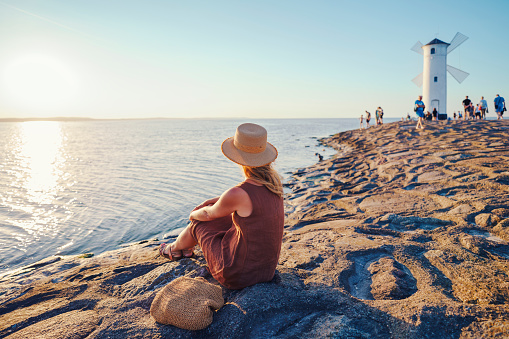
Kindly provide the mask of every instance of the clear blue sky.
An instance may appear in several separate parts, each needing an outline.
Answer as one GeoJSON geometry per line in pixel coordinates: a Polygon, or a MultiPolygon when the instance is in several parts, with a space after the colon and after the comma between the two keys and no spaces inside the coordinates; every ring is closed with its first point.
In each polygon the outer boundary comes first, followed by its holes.
{"type": "Polygon", "coordinates": [[[366,110],[373,112],[380,105],[389,117],[400,117],[412,112],[414,100],[422,91],[410,81],[422,71],[422,56],[410,50],[417,40],[425,44],[436,37],[449,43],[458,31],[470,38],[448,56],[448,64],[471,74],[461,85],[448,75],[448,113],[460,109],[464,96],[469,95],[476,103],[483,94],[491,103],[496,93],[509,98],[509,31],[507,24],[509,1],[408,1],[404,0],[332,1],[218,1],[34,0],[0,0],[0,118],[71,116],[99,118],[186,117],[306,118],[357,117],[366,110]]]}

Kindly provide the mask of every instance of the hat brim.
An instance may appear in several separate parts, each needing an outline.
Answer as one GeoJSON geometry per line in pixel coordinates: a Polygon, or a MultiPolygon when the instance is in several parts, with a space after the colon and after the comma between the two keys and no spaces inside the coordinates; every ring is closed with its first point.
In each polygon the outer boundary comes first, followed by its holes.
{"type": "Polygon", "coordinates": [[[223,142],[221,146],[222,153],[229,159],[234,162],[240,165],[252,167],[260,167],[268,164],[272,162],[277,158],[278,154],[277,149],[271,144],[267,142],[266,148],[263,152],[259,153],[250,153],[242,151],[238,149],[234,146],[234,137],[230,137],[223,142]]]}

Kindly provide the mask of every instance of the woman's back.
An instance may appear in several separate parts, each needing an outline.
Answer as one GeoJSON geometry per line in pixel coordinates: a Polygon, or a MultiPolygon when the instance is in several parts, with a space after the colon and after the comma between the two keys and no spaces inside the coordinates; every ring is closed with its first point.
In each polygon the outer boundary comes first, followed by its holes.
{"type": "Polygon", "coordinates": [[[261,282],[269,281],[273,278],[279,258],[282,240],[284,224],[284,213],[283,198],[269,191],[265,186],[258,186],[244,181],[239,187],[247,192],[251,200],[253,208],[251,214],[247,217],[242,217],[235,213],[229,216],[205,222],[196,222],[192,229],[195,237],[200,244],[212,276],[228,289],[240,289],[261,282]]]}
{"type": "Polygon", "coordinates": [[[223,271],[224,279],[234,288],[240,288],[264,281],[272,280],[279,259],[284,225],[284,212],[283,199],[271,192],[263,186],[258,186],[244,181],[239,187],[247,192],[252,202],[253,208],[251,215],[247,217],[242,217],[235,213],[233,215],[233,227],[225,236],[223,240],[223,256],[224,264],[223,271]]]}

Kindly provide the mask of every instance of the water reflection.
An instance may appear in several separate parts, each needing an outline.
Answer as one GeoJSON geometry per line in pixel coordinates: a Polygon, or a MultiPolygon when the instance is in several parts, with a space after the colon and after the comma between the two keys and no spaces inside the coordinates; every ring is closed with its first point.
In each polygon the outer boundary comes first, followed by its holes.
{"type": "Polygon", "coordinates": [[[58,191],[58,181],[62,174],[61,169],[65,160],[62,153],[62,149],[63,137],[60,122],[25,122],[21,124],[20,137],[21,146],[20,144],[19,158],[21,162],[23,177],[20,178],[26,191],[26,198],[32,202],[39,204],[50,204],[55,198],[58,191]]]}
{"type": "Polygon", "coordinates": [[[12,239],[16,239],[13,247],[29,256],[41,249],[32,246],[43,237],[54,237],[58,232],[60,222],[68,217],[66,208],[59,200],[59,193],[63,189],[62,182],[64,175],[62,170],[65,162],[64,149],[64,136],[60,122],[25,122],[19,124],[11,136],[10,144],[11,150],[6,156],[6,160],[10,165],[9,176],[11,180],[4,196],[0,200],[5,209],[2,218],[6,231],[12,239]]]}

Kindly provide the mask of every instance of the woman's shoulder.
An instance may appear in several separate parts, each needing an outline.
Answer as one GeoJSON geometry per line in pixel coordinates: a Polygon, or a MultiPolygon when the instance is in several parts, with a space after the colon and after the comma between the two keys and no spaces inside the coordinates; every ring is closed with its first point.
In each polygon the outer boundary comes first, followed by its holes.
{"type": "Polygon", "coordinates": [[[223,193],[223,197],[229,199],[241,199],[247,196],[247,192],[241,187],[243,185],[239,185],[230,188],[223,193]]]}

